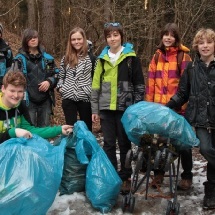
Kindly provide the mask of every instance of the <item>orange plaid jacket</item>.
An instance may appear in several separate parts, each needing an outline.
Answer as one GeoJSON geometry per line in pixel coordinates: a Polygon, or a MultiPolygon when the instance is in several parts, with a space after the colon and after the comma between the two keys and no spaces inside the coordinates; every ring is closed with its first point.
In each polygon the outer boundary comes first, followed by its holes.
{"type": "MultiPolygon", "coordinates": [[[[181,46],[180,48],[176,47],[171,47],[162,52],[159,48],[156,52],[159,52],[159,56],[157,64],[156,65],[155,58],[155,54],[153,57],[149,65],[147,81],[146,86],[146,92],[145,99],[146,101],[159,103],[165,105],[170,99],[177,91],[180,78],[183,73],[183,72],[187,65],[191,60],[191,59],[188,53],[190,50],[186,47],[182,45],[181,46]],[[177,56],[178,50],[180,50],[184,51],[183,59],[182,60],[181,67],[180,71],[178,71],[177,60],[177,56]]],[[[186,107],[186,105],[184,105],[178,112],[184,115],[184,111],[186,107]]]]}

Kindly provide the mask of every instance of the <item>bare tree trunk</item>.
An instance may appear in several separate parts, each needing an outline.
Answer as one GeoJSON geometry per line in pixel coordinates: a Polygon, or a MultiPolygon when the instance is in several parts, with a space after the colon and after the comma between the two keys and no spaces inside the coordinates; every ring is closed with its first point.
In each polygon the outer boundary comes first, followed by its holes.
{"type": "Polygon", "coordinates": [[[42,34],[40,34],[42,37],[42,39],[47,51],[53,54],[55,49],[54,50],[55,46],[55,26],[54,5],[54,1],[50,0],[44,0],[42,3],[42,17],[43,17],[41,21],[42,21],[42,34]]]}
{"type": "Polygon", "coordinates": [[[27,1],[28,13],[28,27],[35,29],[36,29],[36,20],[35,5],[35,0],[29,0],[27,1]]]}
{"type": "Polygon", "coordinates": [[[111,15],[110,10],[111,12],[111,0],[105,0],[104,7],[104,18],[106,22],[110,21],[111,15]]]}

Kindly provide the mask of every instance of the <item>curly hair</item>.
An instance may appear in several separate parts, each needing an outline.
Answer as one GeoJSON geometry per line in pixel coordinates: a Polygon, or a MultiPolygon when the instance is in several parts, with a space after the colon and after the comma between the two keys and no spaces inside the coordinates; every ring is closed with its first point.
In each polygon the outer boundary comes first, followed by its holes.
{"type": "Polygon", "coordinates": [[[203,38],[205,38],[210,41],[214,41],[215,44],[215,31],[213,29],[207,28],[202,28],[198,30],[193,40],[192,46],[195,51],[198,51],[198,45],[201,40],[203,40],[203,38]]]}

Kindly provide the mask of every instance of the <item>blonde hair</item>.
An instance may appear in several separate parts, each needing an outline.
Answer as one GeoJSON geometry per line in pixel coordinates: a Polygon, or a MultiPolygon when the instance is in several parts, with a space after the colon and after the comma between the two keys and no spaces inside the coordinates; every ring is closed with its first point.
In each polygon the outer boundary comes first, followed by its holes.
{"type": "Polygon", "coordinates": [[[204,36],[207,40],[214,41],[215,43],[215,31],[209,28],[205,29],[207,28],[202,28],[198,30],[193,40],[193,42],[192,46],[195,51],[198,51],[198,44],[202,39],[203,41],[204,36]]]}
{"type": "Polygon", "coordinates": [[[83,29],[79,27],[75,27],[77,28],[72,29],[69,34],[67,45],[65,57],[65,65],[69,64],[73,69],[78,63],[78,55],[76,50],[71,44],[71,36],[76,33],[79,32],[83,37],[84,43],[82,48],[80,52],[83,58],[87,56],[88,52],[88,45],[86,35],[83,29]]]}

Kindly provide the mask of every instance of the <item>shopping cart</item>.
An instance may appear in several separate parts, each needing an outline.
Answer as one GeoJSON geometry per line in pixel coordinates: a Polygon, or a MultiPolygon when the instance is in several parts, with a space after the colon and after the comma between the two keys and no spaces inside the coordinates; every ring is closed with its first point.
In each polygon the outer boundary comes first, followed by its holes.
{"type": "MultiPolygon", "coordinates": [[[[198,146],[199,142],[192,128],[185,118],[174,111],[163,105],[151,102],[141,101],[127,108],[122,117],[122,122],[129,140],[134,143],[136,147],[128,151],[125,163],[126,167],[130,167],[134,164],[131,182],[130,191],[122,195],[122,202],[121,207],[124,212],[127,208],[131,212],[133,212],[135,204],[135,198],[134,194],[136,194],[139,188],[145,183],[145,198],[147,199],[149,195],[149,187],[153,185],[159,190],[159,186],[150,182],[151,172],[158,169],[168,174],[169,178],[169,185],[170,193],[166,211],[166,215],[172,214],[176,215],[179,214],[180,205],[177,201],[177,187],[180,163],[180,150],[187,149],[198,146]],[[141,172],[145,172],[141,178],[141,172]]],[[[163,195],[156,195],[159,196],[163,195]]]]}
{"type": "Polygon", "coordinates": [[[170,199],[167,204],[166,215],[172,214],[177,215],[179,214],[180,205],[177,201],[177,187],[179,171],[180,159],[180,155],[172,144],[169,138],[162,138],[155,134],[153,135],[144,135],[141,141],[140,146],[136,146],[129,150],[126,156],[125,167],[130,168],[132,167],[133,171],[130,190],[129,192],[122,192],[122,199],[121,206],[123,213],[127,210],[131,213],[133,212],[135,205],[135,195],[143,184],[145,185],[145,199],[147,200],[149,196],[158,197],[162,197],[170,199]],[[168,173],[169,181],[169,189],[170,191],[168,195],[160,194],[162,192],[156,182],[153,183],[153,179],[150,184],[150,179],[152,178],[151,171],[158,169],[168,173]],[[149,192],[149,187],[155,186],[159,192],[159,194],[151,194],[151,196],[149,192]],[[178,157],[177,164],[176,166],[175,161],[178,157]],[[144,174],[140,173],[144,172],[144,174]]]}

